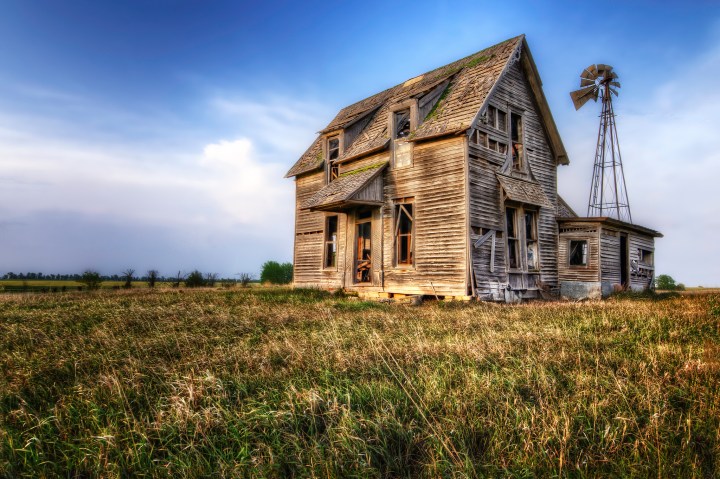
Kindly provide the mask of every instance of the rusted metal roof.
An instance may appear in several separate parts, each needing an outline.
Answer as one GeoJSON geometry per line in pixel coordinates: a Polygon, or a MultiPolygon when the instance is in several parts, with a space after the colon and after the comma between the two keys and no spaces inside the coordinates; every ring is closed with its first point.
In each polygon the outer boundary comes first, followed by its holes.
{"type": "MultiPolygon", "coordinates": [[[[387,166],[388,162],[383,162],[377,164],[360,168],[344,173],[338,178],[328,184],[318,191],[301,205],[299,209],[326,210],[336,210],[344,208],[347,206],[361,204],[374,204],[375,202],[366,198],[362,199],[355,199],[383,170],[387,166]]],[[[376,202],[382,202],[381,195],[376,202]]]]}
{"type": "Polygon", "coordinates": [[[554,207],[543,191],[539,183],[529,181],[512,177],[498,173],[496,175],[505,193],[510,200],[532,205],[550,207],[554,207]]]}

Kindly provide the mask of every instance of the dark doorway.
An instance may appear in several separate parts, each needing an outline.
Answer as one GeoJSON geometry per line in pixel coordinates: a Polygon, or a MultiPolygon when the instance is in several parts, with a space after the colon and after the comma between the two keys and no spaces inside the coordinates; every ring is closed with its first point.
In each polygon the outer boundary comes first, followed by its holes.
{"type": "Polygon", "coordinates": [[[621,283],[623,287],[627,289],[629,286],[629,273],[628,250],[628,239],[626,234],[621,234],[620,239],[620,269],[621,283]]]}

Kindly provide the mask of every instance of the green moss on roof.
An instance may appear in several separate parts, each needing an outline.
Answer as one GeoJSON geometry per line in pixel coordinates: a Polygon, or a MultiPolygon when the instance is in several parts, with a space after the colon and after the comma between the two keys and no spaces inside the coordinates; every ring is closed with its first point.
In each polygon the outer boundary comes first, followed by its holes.
{"type": "Polygon", "coordinates": [[[383,161],[362,167],[357,169],[342,173],[339,177],[345,177],[361,173],[369,170],[376,169],[380,167],[385,165],[388,161],[383,161]]]}
{"type": "Polygon", "coordinates": [[[426,116],[424,120],[425,121],[431,120],[436,117],[439,113],[440,107],[443,101],[449,94],[452,89],[452,83],[449,83],[448,85],[441,95],[435,103],[433,107],[430,111],[426,116]]]}

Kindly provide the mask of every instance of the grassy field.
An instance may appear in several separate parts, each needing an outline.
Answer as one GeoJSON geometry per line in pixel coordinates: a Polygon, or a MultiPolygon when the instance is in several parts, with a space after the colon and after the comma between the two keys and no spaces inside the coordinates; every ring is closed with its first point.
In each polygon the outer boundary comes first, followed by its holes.
{"type": "Polygon", "coordinates": [[[427,303],[420,307],[362,302],[313,291],[259,289],[247,290],[147,290],[0,296],[0,477],[121,477],[145,475],[152,477],[598,477],[720,477],[720,297],[708,295],[616,298],[603,302],[514,305],[427,303]]]}

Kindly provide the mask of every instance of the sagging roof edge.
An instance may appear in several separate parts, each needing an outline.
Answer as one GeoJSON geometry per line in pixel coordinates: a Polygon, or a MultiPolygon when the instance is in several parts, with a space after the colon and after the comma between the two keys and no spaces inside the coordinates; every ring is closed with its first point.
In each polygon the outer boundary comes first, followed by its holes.
{"type": "Polygon", "coordinates": [[[626,222],[609,217],[562,217],[557,219],[558,223],[568,222],[583,223],[604,223],[616,227],[630,230],[658,238],[664,237],[663,234],[655,230],[642,226],[626,222]]]}

